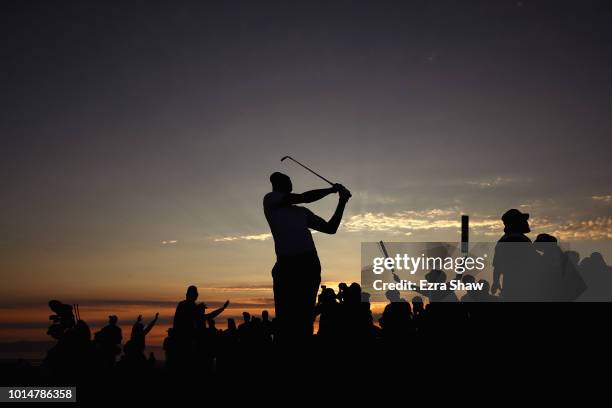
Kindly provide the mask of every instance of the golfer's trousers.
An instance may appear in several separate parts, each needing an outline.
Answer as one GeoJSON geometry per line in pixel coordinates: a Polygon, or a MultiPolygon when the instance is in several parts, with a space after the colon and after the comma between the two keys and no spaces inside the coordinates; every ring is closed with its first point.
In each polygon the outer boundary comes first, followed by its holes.
{"type": "Polygon", "coordinates": [[[275,310],[278,338],[279,342],[308,340],[313,332],[313,328],[316,299],[321,279],[321,265],[316,251],[285,257],[277,257],[277,261],[272,270],[275,310]]]}

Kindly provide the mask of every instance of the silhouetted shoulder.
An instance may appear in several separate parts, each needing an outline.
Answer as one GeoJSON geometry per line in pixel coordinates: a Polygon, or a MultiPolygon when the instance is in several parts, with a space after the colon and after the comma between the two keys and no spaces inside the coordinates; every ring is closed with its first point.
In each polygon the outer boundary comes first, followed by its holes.
{"type": "Polygon", "coordinates": [[[498,242],[502,243],[505,242],[525,242],[529,243],[532,242],[530,238],[523,234],[505,234],[500,238],[498,242]]]}
{"type": "Polygon", "coordinates": [[[273,192],[275,191],[267,193],[264,197],[263,201],[263,205],[265,209],[266,209],[281,205],[286,197],[287,193],[277,192],[273,192]]]}

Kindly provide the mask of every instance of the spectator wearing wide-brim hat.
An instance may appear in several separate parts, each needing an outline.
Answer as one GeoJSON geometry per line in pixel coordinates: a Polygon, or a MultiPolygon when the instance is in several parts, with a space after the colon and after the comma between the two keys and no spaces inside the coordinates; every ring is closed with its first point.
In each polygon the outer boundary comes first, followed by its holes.
{"type": "Polygon", "coordinates": [[[530,301],[538,298],[537,289],[532,283],[537,270],[538,255],[529,238],[525,235],[531,231],[528,223],[529,215],[516,209],[510,209],[503,214],[502,219],[504,226],[504,234],[499,240],[496,246],[493,261],[494,270],[491,294],[495,294],[501,290],[501,295],[508,300],[530,301]],[[503,289],[500,283],[503,275],[503,289]]]}
{"type": "Polygon", "coordinates": [[[502,219],[504,226],[504,233],[517,233],[524,234],[530,232],[530,228],[528,223],[529,215],[528,213],[523,213],[516,209],[510,209],[503,214],[502,219]]]}

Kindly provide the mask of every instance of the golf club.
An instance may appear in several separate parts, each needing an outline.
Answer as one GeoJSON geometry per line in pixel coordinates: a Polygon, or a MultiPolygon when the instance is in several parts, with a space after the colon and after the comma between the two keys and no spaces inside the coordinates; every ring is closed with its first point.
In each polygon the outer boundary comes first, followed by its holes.
{"type": "MultiPolygon", "coordinates": [[[[379,243],[380,247],[385,258],[390,258],[386,248],[383,241],[381,240],[379,243]]],[[[395,272],[395,268],[392,268],[391,270],[394,281],[398,283],[400,282],[400,278],[399,277],[395,272]]]]}
{"type": "Polygon", "coordinates": [[[281,158],[281,162],[285,160],[285,159],[289,159],[301,166],[312,173],[331,185],[334,186],[334,183],[333,183],[319,174],[314,171],[308,167],[296,160],[290,156],[285,156],[281,158]]]}

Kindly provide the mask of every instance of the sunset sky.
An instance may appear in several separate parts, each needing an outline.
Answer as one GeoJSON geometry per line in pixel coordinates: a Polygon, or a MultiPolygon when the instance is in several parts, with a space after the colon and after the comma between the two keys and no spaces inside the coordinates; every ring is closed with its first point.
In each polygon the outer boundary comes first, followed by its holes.
{"type": "MultiPolygon", "coordinates": [[[[189,284],[199,286],[202,300],[214,307],[230,298],[234,303],[225,316],[237,316],[243,310],[273,310],[270,271],[276,257],[261,205],[271,171],[282,171],[292,177],[296,191],[326,187],[321,181],[280,157],[289,154],[348,187],[354,193],[337,236],[315,235],[326,282],[359,281],[361,241],[458,241],[461,213],[472,216],[471,240],[493,241],[502,235],[501,213],[512,207],[531,213],[533,236],[546,231],[566,242],[588,240],[605,247],[612,238],[612,178],[610,155],[612,144],[612,2],[606,1],[304,1],[125,2],[3,1],[0,7],[1,78],[0,147],[0,341],[45,339],[49,298],[81,304],[84,316],[97,330],[109,314],[118,314],[122,323],[160,311],[165,325],[189,284]]],[[[335,195],[308,207],[328,219],[336,205],[335,195]]],[[[151,333],[159,343],[166,325],[151,333]]]]}

